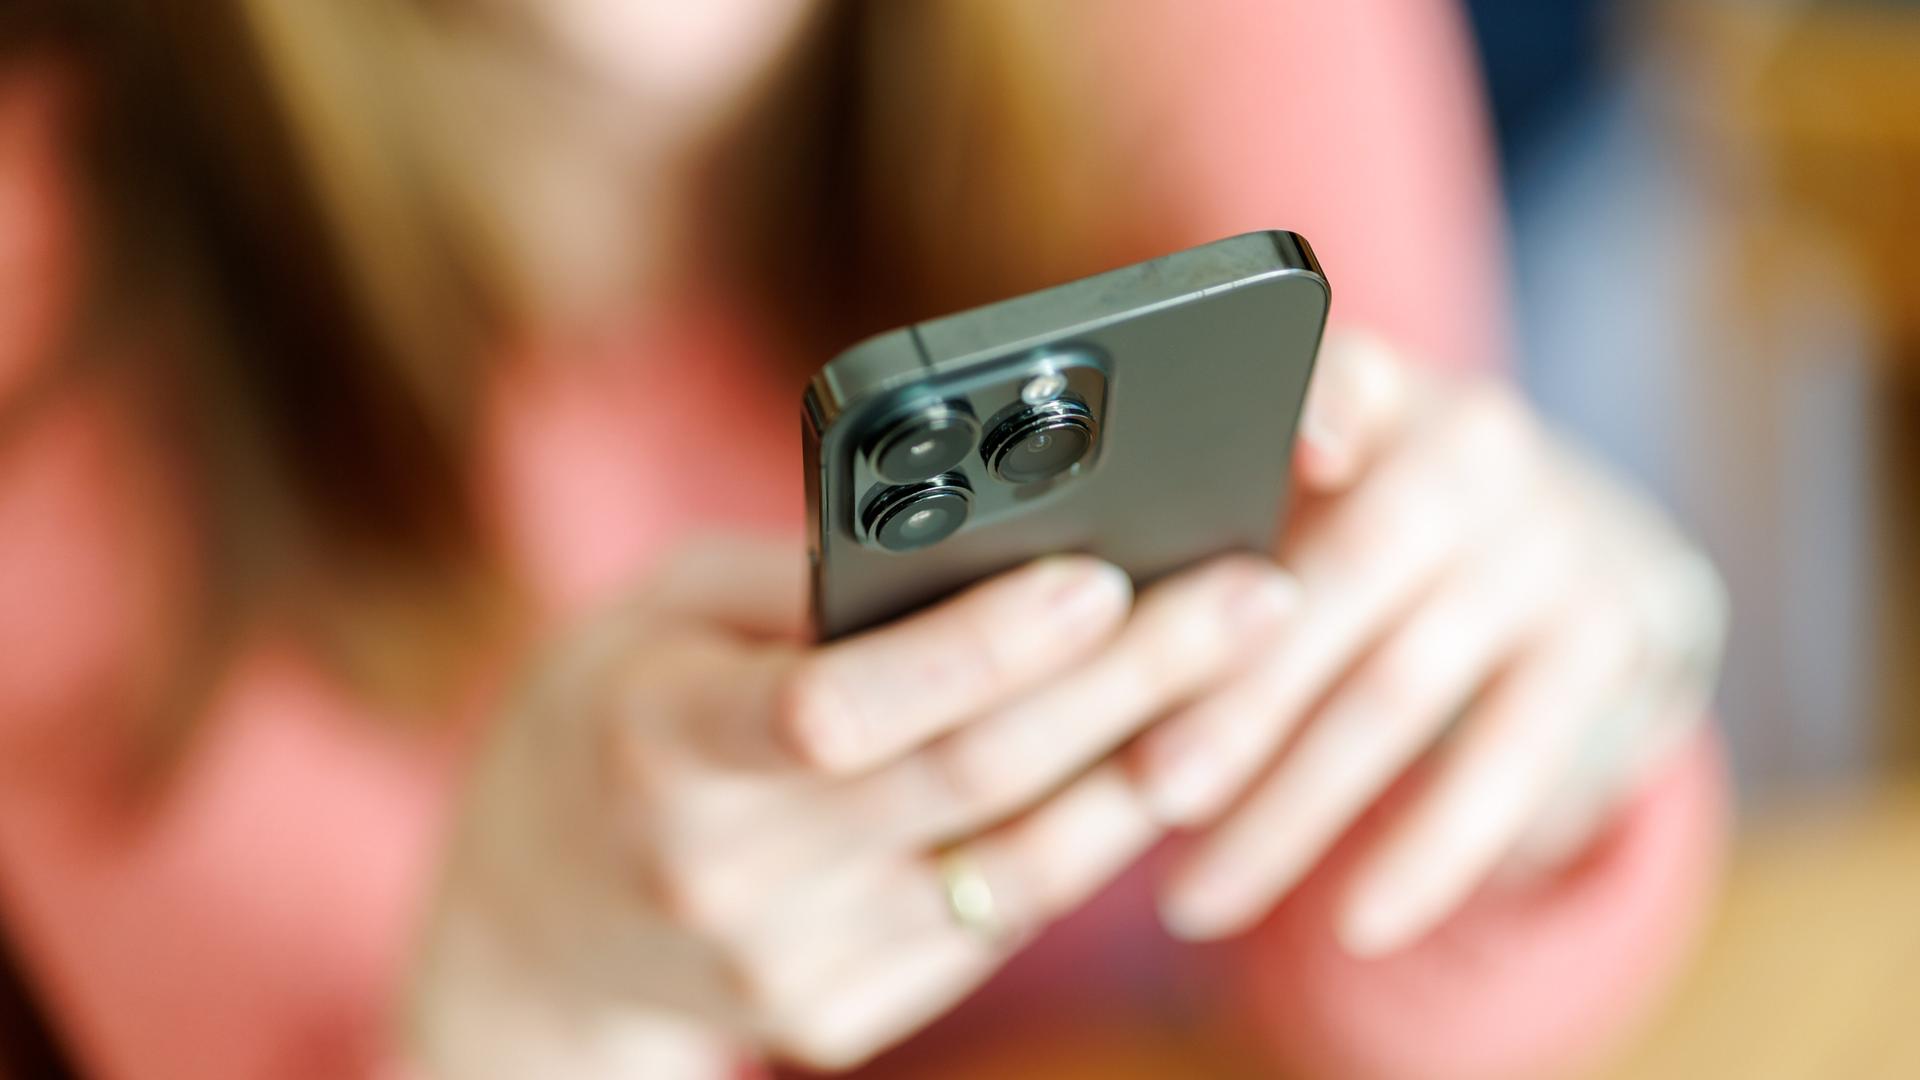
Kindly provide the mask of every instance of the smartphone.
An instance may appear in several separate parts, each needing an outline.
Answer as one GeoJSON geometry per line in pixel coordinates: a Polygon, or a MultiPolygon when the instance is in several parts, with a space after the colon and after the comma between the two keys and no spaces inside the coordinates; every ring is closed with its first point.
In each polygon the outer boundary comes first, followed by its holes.
{"type": "Polygon", "coordinates": [[[1048,553],[1082,552],[1110,560],[1143,584],[1213,555],[1235,550],[1270,551],[1286,504],[1295,431],[1329,308],[1330,288],[1305,239],[1289,231],[1245,234],[1009,300],[883,333],[854,346],[824,365],[804,393],[803,420],[813,616],[822,641],[856,633],[943,598],[981,579],[1048,553]]]}

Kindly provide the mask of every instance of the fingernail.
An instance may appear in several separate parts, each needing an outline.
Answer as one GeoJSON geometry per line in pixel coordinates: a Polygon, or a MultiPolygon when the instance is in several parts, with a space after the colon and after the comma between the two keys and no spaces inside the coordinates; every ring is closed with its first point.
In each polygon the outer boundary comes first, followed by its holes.
{"type": "Polygon", "coordinates": [[[1227,598],[1225,616],[1231,625],[1243,632],[1250,633],[1263,631],[1276,626],[1295,610],[1300,596],[1300,588],[1294,577],[1274,568],[1262,568],[1250,575],[1244,587],[1236,590],[1227,598]]]}
{"type": "Polygon", "coordinates": [[[1349,902],[1338,921],[1338,937],[1344,949],[1355,957],[1368,958],[1378,957],[1394,951],[1409,943],[1418,928],[1412,919],[1412,911],[1395,893],[1376,888],[1370,888],[1362,891],[1349,902]]]}
{"type": "Polygon", "coordinates": [[[1148,808],[1163,825],[1190,825],[1203,817],[1212,806],[1221,783],[1222,764],[1217,756],[1199,748],[1187,748],[1169,756],[1165,762],[1156,766],[1147,779],[1145,796],[1148,808]]]}
{"type": "Polygon", "coordinates": [[[1317,390],[1308,399],[1301,417],[1300,438],[1325,457],[1338,459],[1346,454],[1346,439],[1337,415],[1338,409],[1330,403],[1334,393],[1317,390]]]}
{"type": "Polygon", "coordinates": [[[788,735],[793,748],[803,761],[835,773],[859,763],[867,749],[862,738],[862,722],[853,712],[846,698],[831,679],[816,676],[809,682],[800,707],[793,717],[788,735]]]}
{"type": "Polygon", "coordinates": [[[1357,391],[1354,364],[1349,362],[1323,364],[1304,405],[1300,425],[1300,437],[1324,457],[1334,460],[1343,460],[1351,452],[1353,437],[1353,420],[1357,391]]]}
{"type": "Polygon", "coordinates": [[[1055,585],[1049,608],[1062,622],[1075,625],[1110,624],[1124,611],[1131,597],[1132,589],[1131,581],[1125,571],[1099,559],[1062,560],[1067,579],[1055,585]]]}

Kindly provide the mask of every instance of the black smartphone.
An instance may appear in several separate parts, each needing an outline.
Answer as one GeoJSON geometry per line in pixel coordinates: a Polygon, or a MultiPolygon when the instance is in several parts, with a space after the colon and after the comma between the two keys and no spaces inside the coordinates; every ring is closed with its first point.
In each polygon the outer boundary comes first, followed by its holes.
{"type": "Polygon", "coordinates": [[[802,406],[815,628],[823,641],[858,632],[944,597],[984,577],[1048,553],[1083,552],[1110,560],[1143,584],[1206,557],[1233,550],[1270,551],[1285,506],[1295,430],[1328,312],[1330,289],[1305,239],[1288,231],[1245,234],[994,304],[887,332],[855,345],[825,365],[810,383],[802,406]]]}

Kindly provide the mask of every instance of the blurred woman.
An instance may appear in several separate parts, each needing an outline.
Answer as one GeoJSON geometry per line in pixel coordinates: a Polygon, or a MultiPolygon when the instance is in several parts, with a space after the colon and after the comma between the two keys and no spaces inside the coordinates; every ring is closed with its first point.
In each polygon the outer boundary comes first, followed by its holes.
{"type": "Polygon", "coordinates": [[[1503,357],[1496,215],[1473,81],[1454,14],[1433,4],[835,2],[25,0],[0,20],[0,910],[38,998],[87,1072],[109,1077],[728,1076],[765,1062],[894,1070],[954,1060],[986,1032],[1032,1051],[1075,1030],[1205,1009],[1220,1039],[1305,1074],[1479,1076],[1571,1067],[1602,1049],[1657,990],[1710,883],[1721,793],[1700,715],[1723,617],[1712,571],[1655,513],[1552,438],[1491,372],[1503,357]],[[1136,595],[1119,572],[1080,556],[1049,557],[889,627],[822,648],[804,638],[794,400],[808,371],[861,334],[1256,227],[1311,236],[1340,295],[1297,456],[1301,492],[1275,559],[1223,558],[1136,595]]]}

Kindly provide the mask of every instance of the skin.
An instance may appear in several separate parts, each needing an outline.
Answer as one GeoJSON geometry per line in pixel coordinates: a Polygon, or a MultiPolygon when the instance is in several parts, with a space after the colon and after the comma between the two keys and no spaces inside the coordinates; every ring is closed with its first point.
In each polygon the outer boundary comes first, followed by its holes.
{"type": "Polygon", "coordinates": [[[1498,385],[1428,381],[1373,344],[1349,341],[1327,347],[1299,460],[1305,497],[1279,555],[1298,577],[1261,558],[1227,556],[1133,597],[1118,570],[1082,556],[1043,559],[898,623],[825,648],[805,644],[803,568],[793,552],[719,537],[672,561],[627,603],[557,644],[507,710],[472,792],[417,988],[416,1047],[449,1074],[481,1077],[564,1067],[569,1075],[723,1076],[733,1046],[827,1068],[851,1066],[906,1036],[965,996],[1039,928],[1070,912],[1172,828],[1205,826],[1162,892],[1168,927],[1191,939],[1227,936],[1263,916],[1415,758],[1434,766],[1428,787],[1371,853],[1349,899],[1342,935],[1356,953],[1388,952],[1432,928],[1489,875],[1566,857],[1697,719],[1721,619],[1717,585],[1702,561],[1655,518],[1566,452],[1498,385]],[[956,844],[988,880],[1001,932],[983,936],[950,915],[935,853],[956,844]],[[608,1032],[604,1061],[574,1030],[586,1016],[608,1032]]]}
{"type": "MultiPolygon", "coordinates": [[[[424,981],[423,1047],[453,1075],[510,1075],[444,1055],[473,1051],[472,1024],[438,1002],[486,967],[473,954],[507,955],[481,980],[516,995],[506,970],[523,969],[642,1029],[666,1015],[818,1067],[849,1066],[915,1030],[984,979],[1035,929],[1070,911],[1163,834],[1112,751],[1143,724],[1216,683],[1272,639],[1298,596],[1290,578],[1262,559],[1229,557],[1158,585],[1136,599],[1117,569],[1080,556],[1044,559],[886,628],[822,648],[804,645],[802,565],[791,550],[715,539],[676,559],[636,602],[565,643],[506,719],[475,786],[424,981]],[[990,884],[1002,933],[985,936],[955,924],[932,852],[959,838],[990,884]]],[[[526,1006],[502,1001],[486,1011],[513,1014],[526,1006]]],[[[568,1075],[599,1075],[573,1060],[568,1075]]]]}
{"type": "Polygon", "coordinates": [[[1168,927],[1191,939],[1217,938],[1248,927],[1305,875],[1352,821],[1418,758],[1432,759],[1427,788],[1359,874],[1341,925],[1345,944],[1361,955],[1395,950],[1432,928],[1502,863],[1550,865],[1573,853],[1625,791],[1701,719],[1726,617],[1723,591],[1712,569],[1659,515],[1556,440],[1506,386],[1425,378],[1377,342],[1349,337],[1330,344],[1304,420],[1299,465],[1307,493],[1276,555],[1299,576],[1305,598],[1280,644],[1232,686],[1164,721],[1132,747],[1132,765],[1162,822],[1209,826],[1162,893],[1168,927]]]}
{"type": "MultiPolygon", "coordinates": [[[[1134,596],[1119,571],[1081,556],[1046,558],[893,625],[823,648],[805,641],[803,568],[796,552],[720,538],[691,550],[539,657],[501,715],[466,801],[415,977],[408,1039],[431,1075],[728,1077],[740,1049],[832,1069],[856,1063],[909,1035],[977,986],[1040,927],[1069,913],[1170,830],[1192,831],[1192,843],[1161,889],[1167,926],[1190,939],[1225,937],[1257,921],[1314,867],[1333,841],[1417,760],[1431,767],[1425,788],[1369,855],[1347,898],[1341,937],[1357,953],[1389,952],[1428,932],[1489,876],[1549,870],[1571,854],[1699,718],[1725,615],[1719,585],[1706,562],[1653,511],[1556,440],[1505,387],[1427,377],[1377,341],[1344,337],[1326,346],[1296,456],[1300,495],[1275,558],[1225,557],[1134,596]],[[992,891],[996,933],[959,926],[948,909],[937,853],[961,850],[992,891]]],[[[587,73],[636,110],[675,110],[678,121],[648,128],[691,140],[726,111],[803,21],[797,0],[665,6],[579,0],[524,7],[587,73]]]]}

